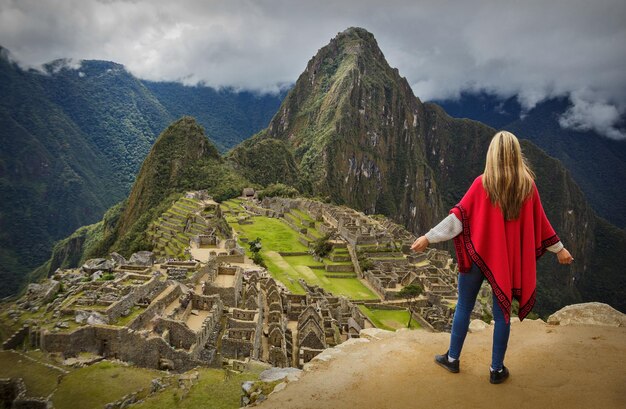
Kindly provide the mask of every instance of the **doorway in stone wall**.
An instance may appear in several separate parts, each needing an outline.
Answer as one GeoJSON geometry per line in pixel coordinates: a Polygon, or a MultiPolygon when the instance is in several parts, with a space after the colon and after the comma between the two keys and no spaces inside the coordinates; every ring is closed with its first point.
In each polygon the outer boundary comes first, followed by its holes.
{"type": "Polygon", "coordinates": [[[109,347],[108,340],[106,339],[104,339],[100,341],[100,346],[99,355],[100,355],[106,358],[109,354],[109,347]]]}

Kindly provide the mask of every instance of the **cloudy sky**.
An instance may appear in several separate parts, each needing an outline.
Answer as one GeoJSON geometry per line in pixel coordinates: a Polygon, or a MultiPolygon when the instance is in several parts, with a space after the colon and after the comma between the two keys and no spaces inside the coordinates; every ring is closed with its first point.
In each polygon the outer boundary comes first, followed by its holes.
{"type": "Polygon", "coordinates": [[[0,0],[0,44],[10,50],[14,59],[25,65],[37,65],[57,58],[102,59],[123,63],[137,77],[154,80],[172,80],[192,84],[201,82],[214,87],[226,86],[270,92],[295,81],[313,55],[340,31],[352,26],[364,27],[374,34],[389,63],[406,76],[416,95],[423,100],[454,98],[462,90],[486,90],[505,97],[516,95],[527,109],[549,96],[569,95],[575,105],[560,119],[562,126],[581,129],[593,129],[609,137],[624,139],[626,134],[614,125],[626,111],[626,1],[622,0],[433,1],[301,0],[144,0],[0,0]]]}

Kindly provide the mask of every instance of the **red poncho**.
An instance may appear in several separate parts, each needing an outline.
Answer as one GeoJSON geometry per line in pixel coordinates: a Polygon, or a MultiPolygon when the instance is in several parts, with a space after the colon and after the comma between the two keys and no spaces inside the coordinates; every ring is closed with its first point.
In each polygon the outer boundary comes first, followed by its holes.
{"type": "Polygon", "coordinates": [[[489,282],[508,323],[510,319],[510,311],[512,296],[518,300],[520,306],[518,316],[522,321],[533,307],[535,302],[536,278],[536,260],[552,245],[558,243],[559,239],[546,216],[536,187],[533,182],[533,191],[523,204],[518,219],[505,221],[500,207],[492,204],[482,183],[482,175],[477,177],[463,198],[450,212],[455,214],[462,223],[463,232],[454,238],[459,270],[463,274],[470,270],[473,261],[478,266],[489,282]]]}

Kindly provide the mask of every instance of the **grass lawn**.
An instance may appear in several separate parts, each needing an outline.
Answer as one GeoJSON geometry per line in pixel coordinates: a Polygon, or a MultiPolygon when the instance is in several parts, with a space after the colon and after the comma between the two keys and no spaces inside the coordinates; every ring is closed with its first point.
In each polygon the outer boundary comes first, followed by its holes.
{"type": "MultiPolygon", "coordinates": [[[[331,278],[325,277],[326,271],[321,269],[311,269],[308,265],[320,265],[310,256],[281,256],[275,252],[268,252],[264,254],[265,261],[271,260],[271,265],[268,263],[271,273],[275,271],[279,274],[284,274],[293,280],[298,287],[297,279],[302,278],[309,284],[317,285],[331,292],[335,295],[343,295],[352,299],[378,299],[377,295],[356,278],[331,278]]],[[[297,293],[302,294],[305,293],[301,289],[297,293]]],[[[281,278],[277,277],[276,278],[284,282],[281,278]]]]}
{"type": "Polygon", "coordinates": [[[52,398],[55,409],[72,409],[77,407],[77,403],[80,403],[80,407],[89,408],[101,408],[107,403],[115,401],[127,394],[150,386],[151,380],[163,376],[162,372],[149,369],[125,366],[105,361],[79,369],[64,377],[58,389],[52,398]]]}
{"type": "Polygon", "coordinates": [[[254,240],[260,236],[263,248],[275,251],[308,251],[307,247],[302,244],[298,241],[299,234],[282,221],[278,219],[262,216],[255,216],[251,218],[252,224],[245,224],[241,225],[234,223],[232,226],[239,232],[241,236],[247,237],[250,241],[254,240]]]}
{"type": "Polygon", "coordinates": [[[15,322],[7,317],[3,315],[0,319],[0,342],[4,342],[7,339],[16,331],[21,327],[21,322],[15,322]]]}
{"type": "Polygon", "coordinates": [[[269,271],[273,277],[281,282],[294,294],[305,294],[304,290],[297,281],[301,276],[297,271],[282,258],[277,252],[271,251],[262,251],[261,254],[267,266],[269,271]]]}
{"type": "Polygon", "coordinates": [[[57,384],[57,377],[63,373],[38,363],[31,361],[12,351],[0,351],[0,378],[18,377],[23,378],[26,386],[28,396],[35,397],[47,397],[55,388],[57,384]]]}
{"type": "Polygon", "coordinates": [[[240,407],[240,398],[242,395],[241,383],[248,380],[255,381],[258,379],[258,373],[252,373],[232,374],[229,379],[225,379],[225,373],[222,369],[203,368],[198,369],[199,374],[199,378],[196,384],[192,387],[186,397],[182,398],[182,390],[175,387],[169,387],[165,390],[146,399],[143,403],[131,406],[137,409],[153,409],[186,408],[191,409],[200,408],[223,409],[235,409],[240,407]]]}
{"type": "MultiPolygon", "coordinates": [[[[372,321],[377,328],[394,331],[400,328],[405,328],[409,320],[409,312],[406,310],[393,310],[371,309],[363,305],[358,305],[359,309],[372,321]]],[[[411,329],[417,329],[422,327],[413,319],[411,322],[411,329]]]]}
{"type": "Polygon", "coordinates": [[[309,215],[302,211],[298,209],[292,209],[289,211],[299,218],[304,221],[314,221],[309,215]]]}
{"type": "Polygon", "coordinates": [[[318,239],[323,237],[323,234],[316,229],[315,228],[307,227],[308,232],[313,236],[318,239]]]}
{"type": "MultiPolygon", "coordinates": [[[[250,241],[260,237],[262,246],[261,254],[272,276],[283,283],[290,291],[296,294],[305,294],[297,279],[302,278],[310,284],[319,286],[337,295],[343,295],[353,299],[364,299],[369,300],[378,299],[377,295],[356,278],[326,278],[324,269],[312,269],[308,266],[322,266],[320,262],[315,261],[311,255],[295,256],[281,256],[278,252],[308,251],[308,249],[297,240],[300,234],[289,227],[286,223],[279,219],[262,216],[251,217],[253,224],[245,225],[231,224],[238,231],[240,236],[247,237],[250,241]]],[[[335,262],[325,259],[324,263],[333,264],[351,264],[351,262],[335,262]]],[[[249,246],[245,243],[240,243],[249,256],[249,246]]]]}

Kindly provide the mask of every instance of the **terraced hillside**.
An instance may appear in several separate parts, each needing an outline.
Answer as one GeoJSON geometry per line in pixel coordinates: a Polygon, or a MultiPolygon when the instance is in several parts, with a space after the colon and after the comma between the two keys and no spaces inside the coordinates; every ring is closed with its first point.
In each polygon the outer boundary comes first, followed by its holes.
{"type": "Polygon", "coordinates": [[[230,237],[230,230],[222,218],[219,206],[212,199],[199,199],[185,196],[178,200],[150,226],[148,233],[154,245],[153,251],[156,257],[175,258],[188,258],[187,249],[193,237],[201,235],[210,235],[218,232],[221,237],[230,237]]]}

